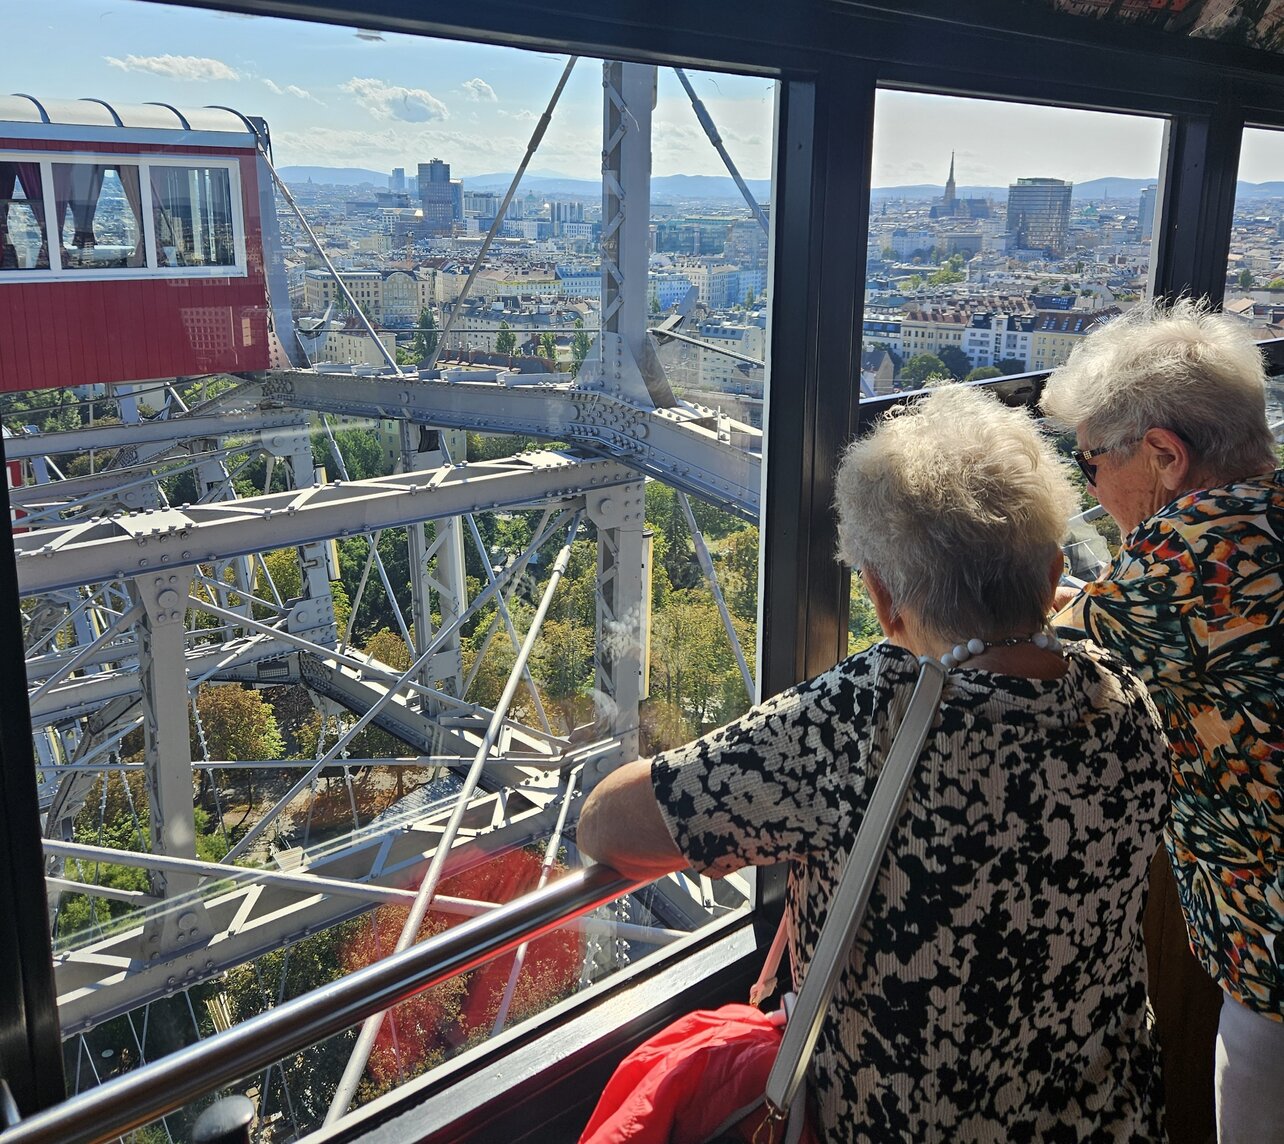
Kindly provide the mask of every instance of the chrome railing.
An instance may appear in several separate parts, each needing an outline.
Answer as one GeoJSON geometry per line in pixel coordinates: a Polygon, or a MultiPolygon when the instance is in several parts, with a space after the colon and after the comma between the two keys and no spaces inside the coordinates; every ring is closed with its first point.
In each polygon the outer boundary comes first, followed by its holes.
{"type": "Polygon", "coordinates": [[[338,1033],[429,988],[534,939],[639,887],[609,868],[594,866],[570,873],[549,886],[433,936],[403,951],[247,1020],[233,1028],[75,1096],[0,1132],[0,1144],[100,1144],[151,1122],[287,1056],[338,1033]]]}

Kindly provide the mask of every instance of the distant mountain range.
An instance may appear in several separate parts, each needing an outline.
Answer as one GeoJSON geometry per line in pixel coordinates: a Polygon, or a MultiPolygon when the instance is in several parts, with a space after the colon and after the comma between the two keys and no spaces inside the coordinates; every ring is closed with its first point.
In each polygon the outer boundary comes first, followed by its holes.
{"type": "Polygon", "coordinates": [[[379,189],[388,189],[389,173],[359,168],[310,166],[285,166],[277,169],[280,176],[286,183],[305,183],[309,181],[320,184],[351,186],[358,186],[368,184],[379,189]]]}
{"type": "MultiPolygon", "coordinates": [[[[1157,180],[1116,177],[1106,177],[1075,183],[1072,192],[1072,200],[1130,200],[1138,198],[1143,188],[1155,184],[1157,180]]],[[[942,185],[917,184],[900,186],[873,188],[871,197],[875,201],[898,199],[910,199],[921,200],[941,197],[945,191],[942,185]]],[[[1284,196],[1284,180],[1255,184],[1241,181],[1237,185],[1237,195],[1248,198],[1284,196]]],[[[960,186],[955,189],[958,198],[978,197],[1007,202],[1008,185],[998,186],[960,186]]]]}
{"type": "MultiPolygon", "coordinates": [[[[656,201],[690,199],[740,201],[740,194],[731,178],[725,176],[673,175],[652,178],[652,196],[656,201]]],[[[380,190],[387,188],[389,174],[360,168],[303,166],[281,167],[280,176],[288,183],[314,183],[358,187],[365,185],[380,190]]],[[[522,193],[563,195],[592,200],[601,196],[600,182],[548,172],[526,173],[520,187],[522,193]]],[[[1075,183],[1072,194],[1073,200],[1132,200],[1138,198],[1142,189],[1156,180],[1106,177],[1075,183]]],[[[897,199],[925,199],[942,197],[944,186],[928,184],[873,188],[872,197],[875,202],[897,199]]],[[[465,185],[469,191],[506,191],[514,174],[498,172],[465,177],[465,185]]],[[[1284,197],[1284,180],[1257,184],[1238,182],[1237,195],[1247,198],[1284,197]]],[[[959,198],[978,197],[1006,201],[1008,186],[959,186],[956,192],[959,198]]],[[[745,181],[758,201],[770,200],[770,180],[749,179],[745,181]]]]}
{"type": "MultiPolygon", "coordinates": [[[[726,176],[672,175],[652,178],[652,196],[658,199],[740,199],[740,195],[732,179],[726,176]]],[[[389,174],[366,169],[305,166],[287,166],[280,168],[281,177],[288,183],[311,182],[353,187],[368,185],[376,189],[387,189],[389,174]]],[[[601,194],[600,181],[576,178],[551,172],[533,174],[529,172],[523,178],[520,189],[524,193],[567,195],[596,200],[601,194]]],[[[465,177],[467,190],[505,192],[514,174],[499,172],[465,177]]],[[[769,200],[770,180],[748,179],[747,184],[757,199],[769,200]]]]}

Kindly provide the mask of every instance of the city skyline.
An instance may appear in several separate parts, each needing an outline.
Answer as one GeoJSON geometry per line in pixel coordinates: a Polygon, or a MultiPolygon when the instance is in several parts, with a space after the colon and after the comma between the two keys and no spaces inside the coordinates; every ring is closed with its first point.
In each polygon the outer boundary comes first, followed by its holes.
{"type": "MultiPolygon", "coordinates": [[[[269,120],[278,164],[359,167],[387,171],[441,156],[461,178],[515,168],[563,67],[566,57],[512,49],[119,0],[50,0],[9,12],[5,89],[53,99],[88,96],[123,102],[165,101],[184,107],[218,102],[269,120]],[[57,54],[46,51],[52,35],[61,47],[57,54]]],[[[1097,178],[1156,178],[1163,122],[1154,118],[884,90],[878,97],[873,179],[875,187],[943,183],[950,151],[955,151],[959,186],[1008,185],[1018,177],[1043,176],[1082,182],[1097,178]]],[[[691,78],[743,175],[761,180],[770,176],[774,85],[769,79],[695,72],[691,78]]],[[[596,61],[584,59],[573,74],[531,169],[581,178],[594,178],[600,165],[601,89],[596,61]]],[[[659,69],[652,169],[656,175],[726,173],[701,130],[672,69],[659,69]]],[[[1253,183],[1284,179],[1284,133],[1256,131],[1246,134],[1239,178],[1253,183]]]]}

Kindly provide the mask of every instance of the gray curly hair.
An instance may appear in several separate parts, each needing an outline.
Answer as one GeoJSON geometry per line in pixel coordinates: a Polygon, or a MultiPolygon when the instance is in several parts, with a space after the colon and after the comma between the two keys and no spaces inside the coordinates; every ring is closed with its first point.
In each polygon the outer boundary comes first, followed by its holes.
{"type": "Polygon", "coordinates": [[[1050,602],[1048,569],[1078,502],[1065,467],[1025,410],[1008,409],[982,389],[947,385],[895,411],[873,433],[848,446],[835,481],[840,560],[874,571],[898,610],[910,609],[919,622],[946,639],[999,639],[1036,630],[1044,623],[1050,602]]]}
{"type": "Polygon", "coordinates": [[[1232,479],[1274,468],[1274,441],[1266,420],[1264,364],[1249,328],[1237,319],[1212,311],[1208,302],[1184,298],[1169,307],[1159,304],[1140,306],[1091,333],[1049,377],[1040,400],[1044,413],[1065,427],[1078,429],[1088,446],[1126,451],[1152,426],[1173,430],[1190,445],[1200,466],[1218,478],[1232,479]]]}

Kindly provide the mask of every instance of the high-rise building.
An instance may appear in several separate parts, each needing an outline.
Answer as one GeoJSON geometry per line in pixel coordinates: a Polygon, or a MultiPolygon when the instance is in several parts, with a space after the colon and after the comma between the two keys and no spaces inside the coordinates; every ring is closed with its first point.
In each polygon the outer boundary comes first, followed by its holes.
{"type": "MultiPolygon", "coordinates": [[[[418,187],[424,230],[429,233],[449,232],[456,217],[456,189],[451,180],[449,164],[435,158],[428,163],[418,165],[418,187]]],[[[462,217],[462,193],[459,193],[460,207],[459,216],[462,217]]]]}
{"type": "Polygon", "coordinates": [[[395,193],[406,192],[406,180],[404,168],[393,168],[389,183],[389,190],[395,193]]]}
{"type": "Polygon", "coordinates": [[[1044,251],[1058,257],[1065,252],[1073,184],[1063,180],[1047,178],[1019,178],[1016,183],[1009,186],[1007,214],[1007,226],[1018,248],[1044,251]]]}
{"type": "Polygon", "coordinates": [[[1148,238],[1152,236],[1155,216],[1157,196],[1157,186],[1153,184],[1142,189],[1139,201],[1139,220],[1142,238],[1148,238]]]}

